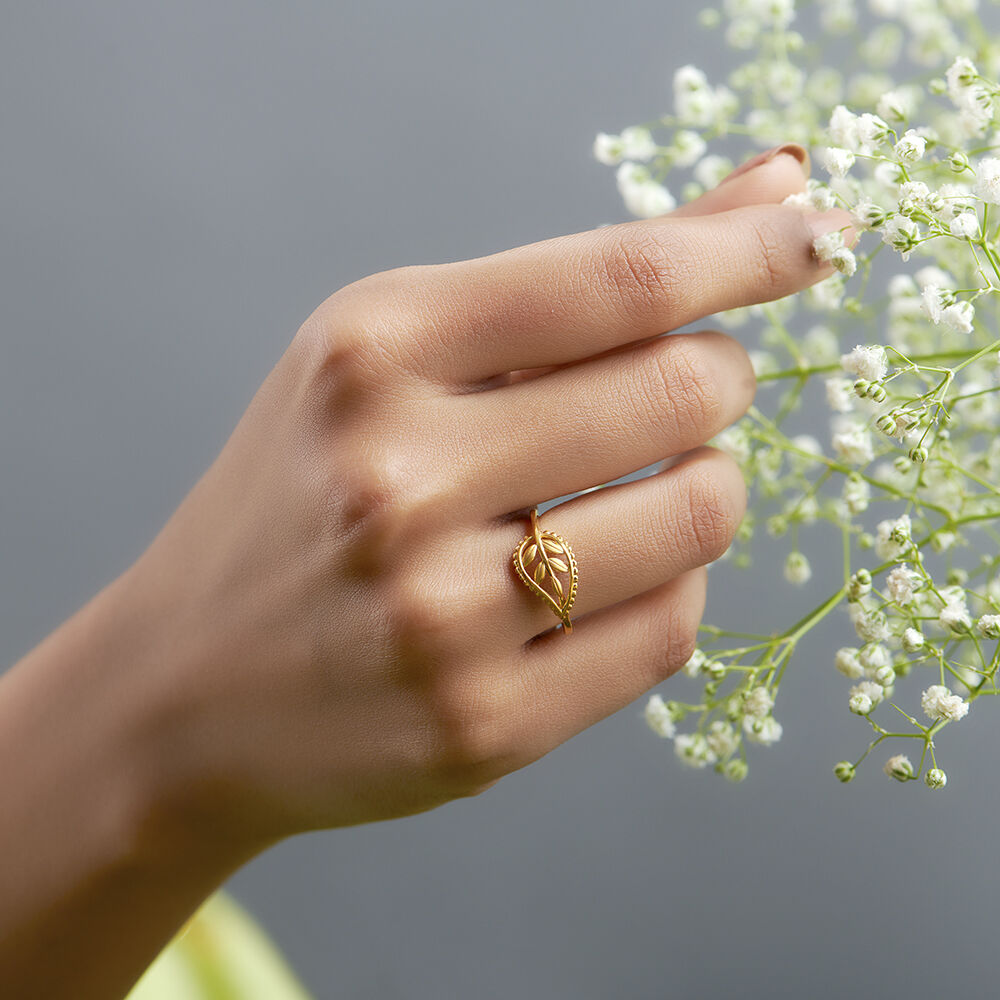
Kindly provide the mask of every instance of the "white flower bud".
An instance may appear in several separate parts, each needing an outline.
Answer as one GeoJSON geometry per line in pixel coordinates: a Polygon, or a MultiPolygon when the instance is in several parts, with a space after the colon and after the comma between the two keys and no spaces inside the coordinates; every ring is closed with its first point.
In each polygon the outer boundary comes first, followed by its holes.
{"type": "Polygon", "coordinates": [[[696,677],[701,673],[707,662],[707,656],[701,649],[695,649],[688,660],[682,668],[683,672],[690,677],[696,677]]]}
{"type": "Polygon", "coordinates": [[[714,764],[716,760],[715,755],[710,748],[704,735],[699,733],[678,734],[674,740],[675,753],[684,763],[696,768],[702,768],[709,764],[714,764]]]}
{"type": "Polygon", "coordinates": [[[593,154],[598,161],[606,165],[616,165],[620,163],[624,154],[624,146],[620,136],[606,133],[598,133],[594,141],[593,154]]]}
{"type": "Polygon", "coordinates": [[[854,779],[856,773],[854,765],[845,760],[837,763],[834,768],[834,773],[839,781],[843,783],[848,783],[854,779]]]}
{"type": "Polygon", "coordinates": [[[850,711],[858,715],[865,716],[871,712],[874,706],[871,697],[861,692],[850,695],[849,704],[850,711]]]}
{"type": "Polygon", "coordinates": [[[644,711],[645,720],[651,729],[658,735],[664,738],[673,738],[676,732],[674,721],[662,697],[658,694],[653,694],[648,701],[644,711]]]}
{"type": "Polygon", "coordinates": [[[947,777],[945,772],[939,768],[931,768],[925,774],[924,781],[928,788],[933,789],[937,789],[944,788],[947,782],[947,777]]]}
{"type": "Polygon", "coordinates": [[[786,559],[784,569],[785,578],[791,583],[801,585],[807,582],[812,577],[812,571],[809,562],[803,553],[793,550],[786,559]]]}
{"type": "Polygon", "coordinates": [[[947,226],[952,236],[963,239],[974,239],[978,237],[980,233],[980,225],[978,215],[967,212],[963,212],[952,219],[947,226]]]}
{"type": "Polygon", "coordinates": [[[918,652],[924,647],[926,641],[924,635],[917,629],[910,627],[904,631],[902,638],[902,645],[905,651],[911,654],[918,652]]]}
{"type": "Polygon", "coordinates": [[[894,668],[890,665],[883,665],[876,670],[874,674],[874,680],[885,688],[890,688],[895,683],[896,675],[894,668]]]}
{"type": "Polygon", "coordinates": [[[977,622],[977,626],[980,633],[983,637],[990,639],[996,639],[1000,638],[1000,615],[991,614],[981,616],[977,622]]]}
{"type": "Polygon", "coordinates": [[[923,156],[926,149],[926,140],[912,129],[908,129],[895,145],[893,150],[895,158],[899,161],[908,164],[917,163],[923,156]]]}
{"type": "Polygon", "coordinates": [[[913,777],[913,768],[909,758],[904,755],[896,755],[888,759],[884,767],[884,773],[888,776],[902,782],[905,782],[913,777]]]}
{"type": "Polygon", "coordinates": [[[743,781],[746,777],[748,772],[748,767],[745,761],[740,758],[734,758],[726,762],[723,768],[723,773],[727,780],[736,783],[743,781]]]}

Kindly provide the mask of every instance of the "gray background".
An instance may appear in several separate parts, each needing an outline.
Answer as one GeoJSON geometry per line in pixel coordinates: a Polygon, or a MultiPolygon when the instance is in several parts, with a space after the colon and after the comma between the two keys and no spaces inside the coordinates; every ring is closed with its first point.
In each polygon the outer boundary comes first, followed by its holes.
{"type": "MultiPolygon", "coordinates": [[[[589,160],[591,137],[664,111],[673,67],[692,60],[712,71],[723,64],[713,36],[694,27],[694,5],[628,0],[589,6],[551,1],[393,3],[39,2],[5,5],[0,45],[2,363],[0,367],[0,642],[10,664],[137,556],[223,443],[258,385],[304,317],[332,290],[369,272],[407,263],[459,259],[623,218],[610,170],[589,160]]],[[[481,796],[410,820],[295,838],[256,861],[232,880],[232,890],[261,917],[318,997],[382,998],[837,997],[847,994],[920,997],[994,994],[997,733],[985,704],[943,741],[950,782],[944,793],[890,783],[874,764],[848,789],[835,783],[829,767],[864,745],[864,726],[845,711],[845,685],[830,665],[832,649],[851,638],[840,617],[802,651],[778,704],[786,739],[754,754],[751,778],[741,787],[683,769],[638,720],[639,702],[481,796]]],[[[749,575],[716,568],[711,606],[773,619],[773,559],[749,575]]],[[[819,580],[783,604],[808,605],[824,593],[819,580]]]]}

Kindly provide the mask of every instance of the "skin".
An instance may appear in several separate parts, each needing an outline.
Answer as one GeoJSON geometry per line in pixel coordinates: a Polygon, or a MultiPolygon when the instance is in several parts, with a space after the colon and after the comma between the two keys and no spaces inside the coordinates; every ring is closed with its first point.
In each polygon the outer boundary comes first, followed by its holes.
{"type": "Polygon", "coordinates": [[[848,224],[843,212],[814,217],[778,203],[804,186],[804,151],[791,150],[746,170],[673,215],[560,237],[469,262],[396,268],[338,290],[309,317],[257,394],[219,456],[138,561],[0,679],[0,857],[17,860],[0,872],[0,996],[89,999],[121,997],[196,906],[237,867],[276,842],[300,832],[396,818],[481,792],[669,677],[692,651],[705,596],[705,565],[726,550],[745,509],[744,483],[733,461],[703,444],[746,411],[755,391],[750,359],[735,340],[712,331],[658,336],[721,309],[785,296],[829,274],[810,254],[813,236],[848,224]],[[581,581],[571,636],[562,633],[552,612],[516,579],[509,560],[535,503],[596,485],[676,455],[653,477],[582,495],[542,515],[542,526],[571,540],[581,581]]]}

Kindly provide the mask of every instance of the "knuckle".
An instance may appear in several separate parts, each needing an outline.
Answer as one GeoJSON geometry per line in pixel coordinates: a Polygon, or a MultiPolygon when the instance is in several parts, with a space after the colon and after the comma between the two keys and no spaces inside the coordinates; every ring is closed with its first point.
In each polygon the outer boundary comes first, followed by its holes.
{"type": "Polygon", "coordinates": [[[711,562],[720,557],[730,545],[740,522],[745,496],[745,487],[738,486],[732,470],[739,476],[739,470],[729,457],[719,455],[710,461],[691,463],[686,478],[686,495],[687,513],[692,539],[703,562],[711,562]]]}
{"type": "Polygon", "coordinates": [[[386,447],[375,451],[357,446],[342,449],[349,454],[336,464],[339,471],[333,485],[337,515],[335,521],[343,550],[355,569],[366,573],[383,575],[398,564],[408,539],[420,537],[427,525],[437,519],[447,491],[446,485],[431,469],[417,470],[413,456],[386,447]]]}
{"type": "Polygon", "coordinates": [[[600,247],[598,263],[601,278],[629,317],[643,319],[664,314],[677,306],[684,286],[682,255],[671,252],[671,240],[665,227],[654,228],[634,222],[625,231],[614,234],[600,247]]]}
{"type": "Polygon", "coordinates": [[[451,795],[475,795],[496,782],[509,768],[504,762],[508,759],[507,723],[500,697],[481,677],[471,680],[451,676],[432,685],[429,696],[429,709],[433,734],[432,769],[438,780],[447,786],[451,795]]]}
{"type": "Polygon", "coordinates": [[[723,403],[719,381],[709,362],[706,351],[697,346],[696,338],[681,335],[650,344],[649,359],[641,381],[650,397],[650,411],[662,414],[667,432],[694,443],[706,440],[717,426],[723,409],[723,403]]]}
{"type": "Polygon", "coordinates": [[[429,684],[448,656],[458,645],[457,639],[467,630],[475,612],[469,593],[450,586],[425,569],[396,575],[392,585],[391,612],[400,656],[412,660],[416,665],[415,672],[429,684]]]}
{"type": "Polygon", "coordinates": [[[777,225],[763,217],[758,217],[750,222],[750,231],[755,251],[749,255],[749,260],[754,270],[751,278],[766,294],[760,298],[770,298],[777,294],[783,294],[787,283],[787,239],[783,237],[777,225]]]}
{"type": "Polygon", "coordinates": [[[661,634],[663,650],[658,680],[666,679],[678,671],[690,658],[696,648],[700,618],[685,601],[673,600],[667,610],[665,626],[661,634]]]}
{"type": "Polygon", "coordinates": [[[317,359],[319,370],[325,375],[333,375],[338,384],[343,384],[348,397],[352,388],[390,385],[399,381],[401,375],[419,364],[421,336],[420,332],[425,324],[421,290],[428,265],[409,265],[368,275],[341,288],[326,299],[303,324],[298,336],[307,340],[317,359]]]}

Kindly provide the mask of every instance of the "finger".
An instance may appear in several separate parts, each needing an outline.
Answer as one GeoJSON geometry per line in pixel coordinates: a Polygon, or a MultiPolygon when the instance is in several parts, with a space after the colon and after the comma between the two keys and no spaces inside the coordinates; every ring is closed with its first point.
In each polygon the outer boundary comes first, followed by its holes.
{"type": "Polygon", "coordinates": [[[476,385],[501,373],[577,360],[673,329],[716,311],[784,297],[832,273],[830,265],[820,263],[812,252],[813,240],[822,233],[850,226],[847,212],[806,213],[793,206],[746,206],[703,216],[644,220],[549,240],[471,261],[421,269],[411,297],[420,312],[421,322],[400,331],[399,355],[417,359],[424,376],[463,386],[476,385]]]}
{"type": "Polygon", "coordinates": [[[619,354],[593,359],[534,379],[487,392],[459,396],[445,401],[447,406],[462,406],[462,420],[456,420],[458,453],[488,455],[490,460],[467,464],[475,477],[463,485],[464,494],[475,507],[496,516],[608,481],[704,443],[740,417],[754,399],[755,380],[748,354],[734,339],[717,331],[661,337],[619,354]]]}
{"type": "MultiPolygon", "coordinates": [[[[739,465],[721,451],[707,447],[696,450],[668,470],[638,480],[594,491],[553,507],[540,517],[541,529],[560,535],[572,547],[578,570],[577,595],[570,613],[573,619],[637,595],[687,571],[718,559],[730,545],[745,511],[746,491],[739,465]]],[[[512,570],[510,554],[529,530],[523,522],[498,526],[491,544],[496,554],[488,562],[497,578],[484,587],[495,603],[484,615],[502,634],[523,642],[555,625],[555,618],[549,606],[522,583],[512,570]],[[518,585],[517,600],[512,600],[507,578],[518,585]]],[[[556,565],[557,578],[566,593],[569,587],[569,574],[556,565]]],[[[547,576],[541,581],[551,593],[552,583],[547,576]]],[[[528,569],[539,563],[536,555],[528,569]]]]}
{"type": "MultiPolygon", "coordinates": [[[[804,191],[810,171],[810,162],[807,150],[798,144],[786,144],[763,152],[751,158],[731,173],[715,188],[669,213],[670,217],[707,215],[748,205],[781,203],[787,196],[804,191]]],[[[513,371],[508,376],[497,378],[492,384],[509,384],[534,378],[575,362],[569,362],[513,371]]],[[[631,344],[615,346],[602,354],[620,351],[631,344]]]]}
{"type": "Polygon", "coordinates": [[[636,698],[677,671],[692,653],[705,603],[706,571],[701,567],[614,606],[590,614],[576,621],[570,635],[559,629],[539,637],[515,658],[507,684],[511,716],[518,721],[509,742],[517,748],[515,766],[524,766],[586,728],[633,702],[636,698]]]}
{"type": "Polygon", "coordinates": [[[707,215],[748,205],[781,203],[787,196],[804,191],[811,169],[808,153],[805,148],[797,144],[788,144],[767,150],[751,158],[731,173],[717,186],[692,201],[682,205],[670,213],[670,217],[707,215]]]}

